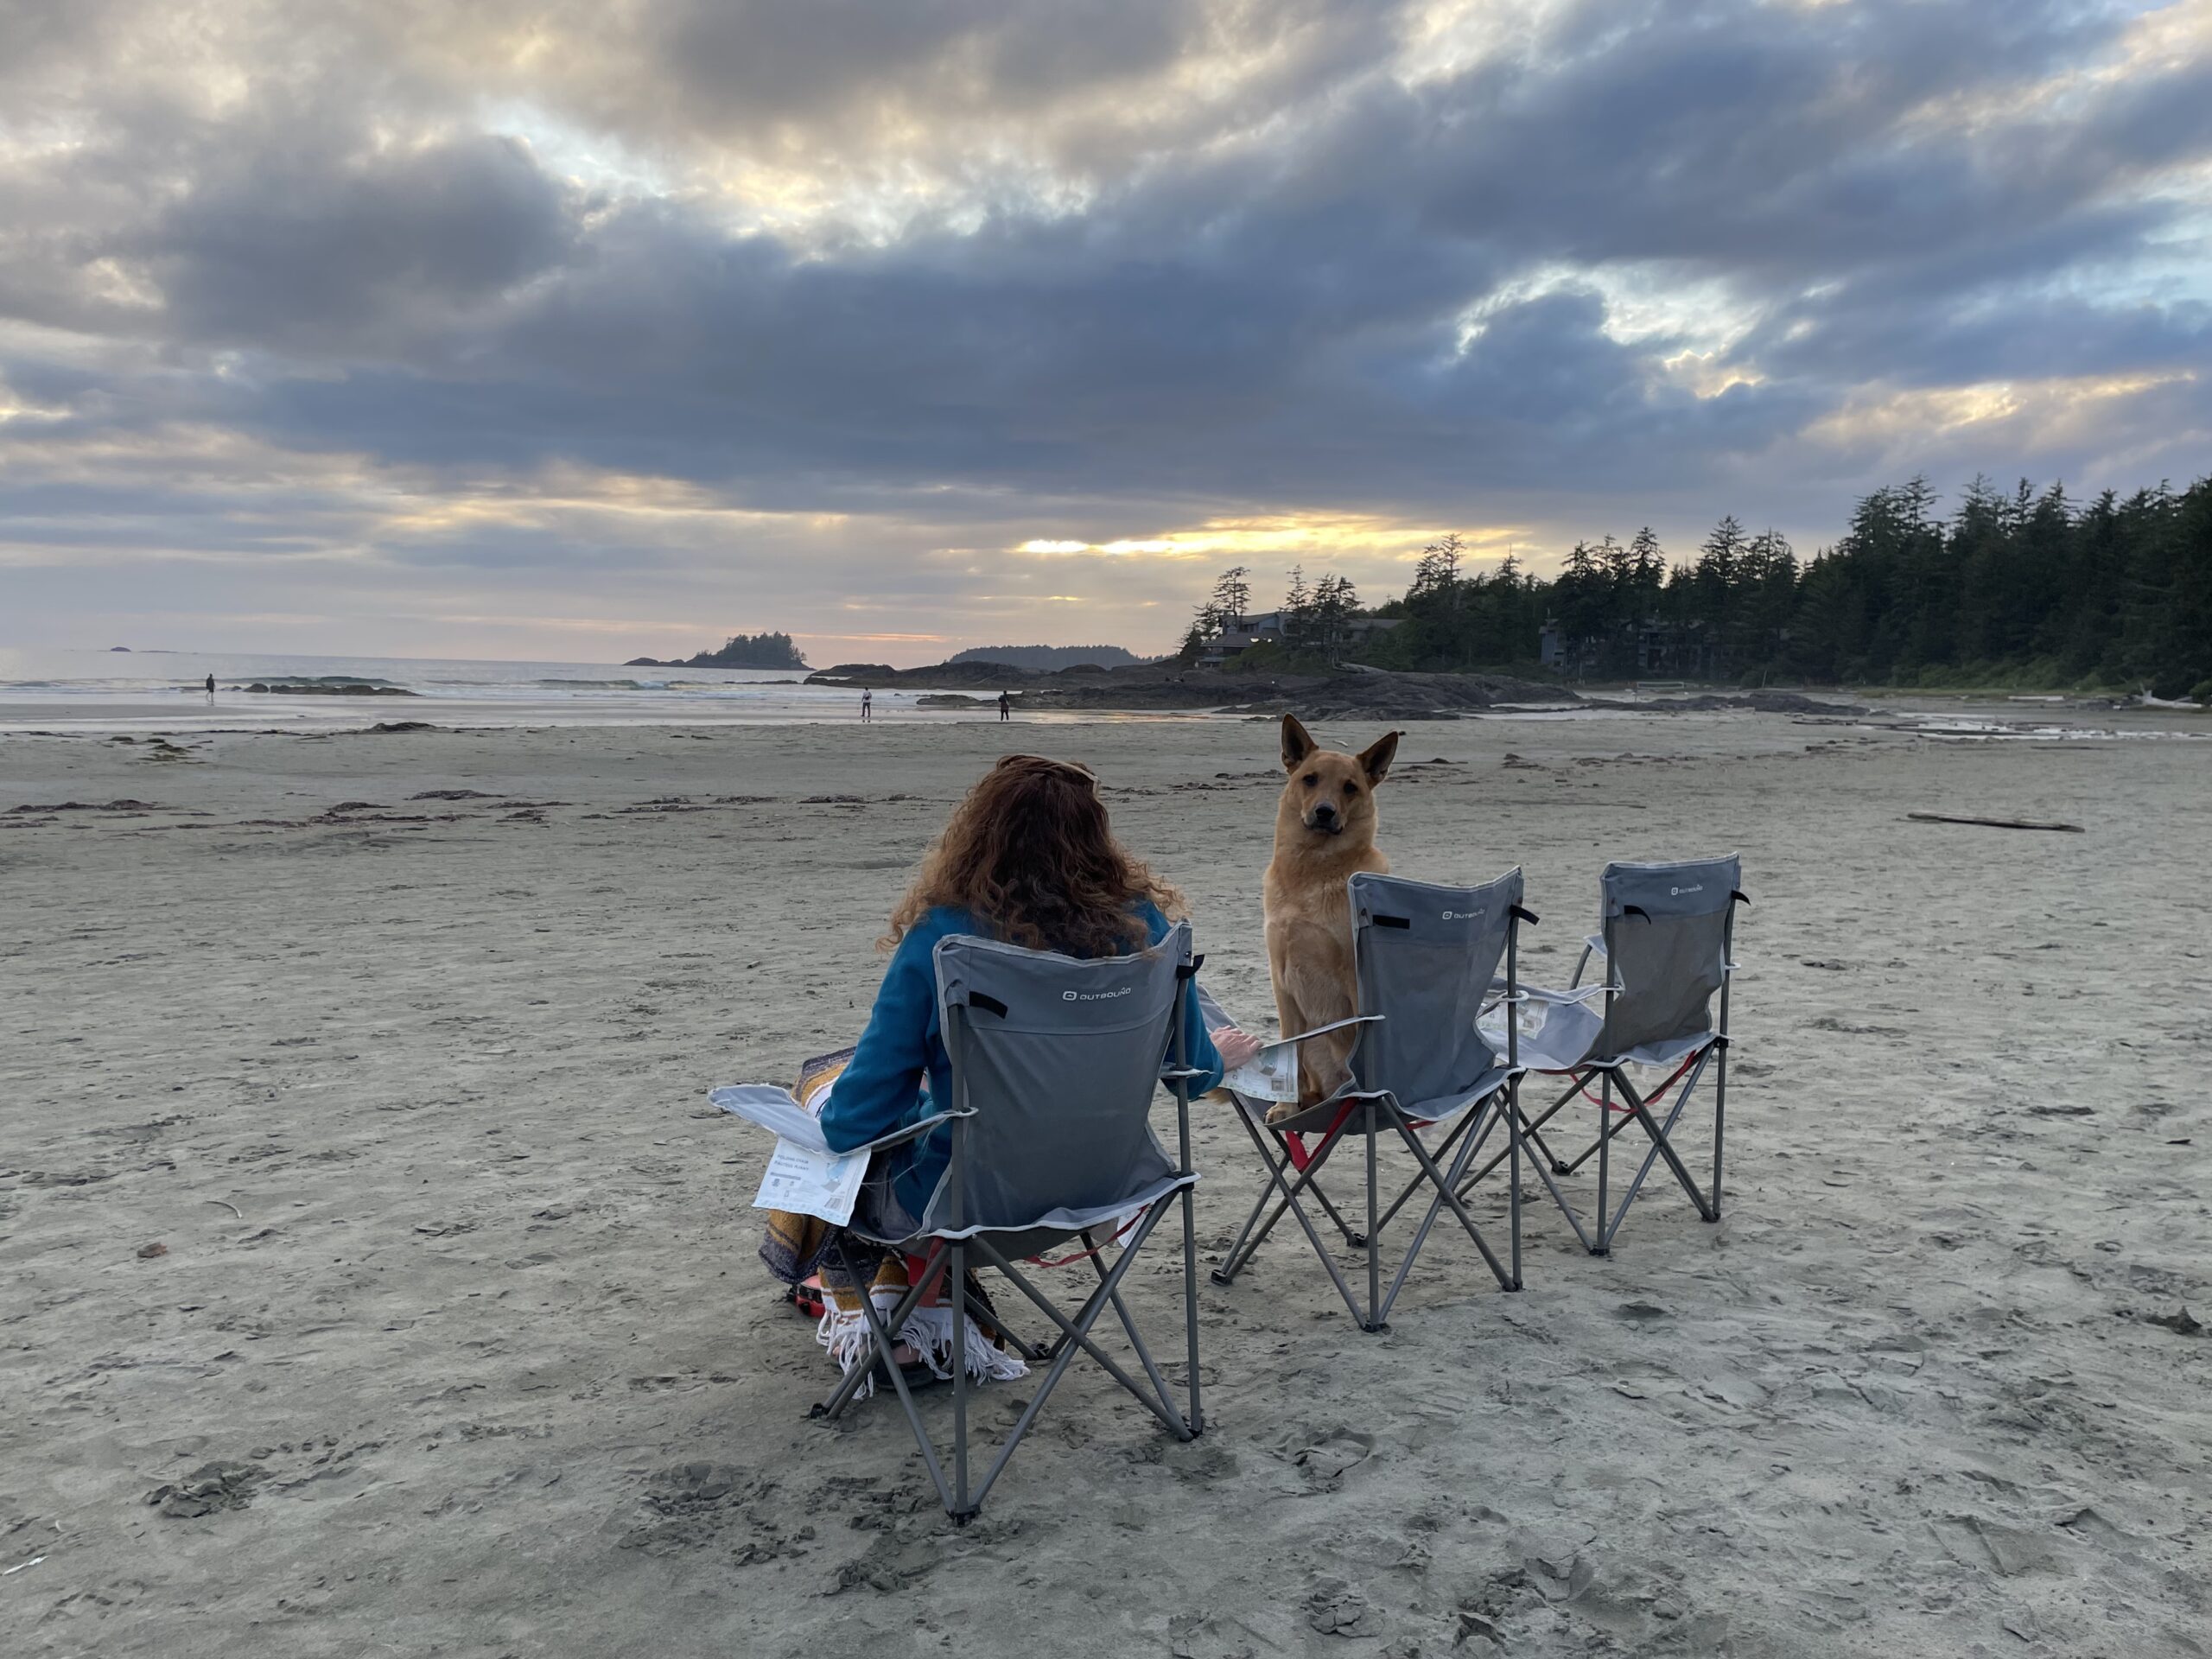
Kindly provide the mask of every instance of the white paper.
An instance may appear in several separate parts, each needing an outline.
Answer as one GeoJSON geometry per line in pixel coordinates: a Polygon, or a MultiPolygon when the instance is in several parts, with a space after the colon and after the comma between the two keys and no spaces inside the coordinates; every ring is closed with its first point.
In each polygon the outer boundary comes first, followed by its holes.
{"type": "Polygon", "coordinates": [[[1294,1101],[1299,1096],[1295,1045],[1279,1043],[1263,1046],[1254,1059],[1224,1072],[1223,1084],[1229,1089],[1249,1098],[1273,1101],[1294,1101]]]}
{"type": "Polygon", "coordinates": [[[841,1227],[849,1222],[870,1157],[866,1151],[839,1154],[810,1150],[779,1138],[766,1167],[753,1207],[809,1214],[841,1227]]]}
{"type": "Polygon", "coordinates": [[[1229,1089],[1249,1098],[1291,1103],[1300,1098],[1297,1058],[1298,1045],[1309,1039],[1364,1022],[1362,1017],[1355,1016],[1316,1027],[1296,1037],[1265,1045],[1252,1060],[1224,1072],[1223,1083],[1229,1089]]]}
{"type": "MultiPolygon", "coordinates": [[[[865,1150],[840,1154],[802,1147],[779,1136],[753,1207],[812,1215],[838,1227],[849,1224],[871,1155],[865,1150]]],[[[810,1091],[803,1103],[806,1110],[818,1118],[834,1088],[834,1080],[810,1091]]]]}

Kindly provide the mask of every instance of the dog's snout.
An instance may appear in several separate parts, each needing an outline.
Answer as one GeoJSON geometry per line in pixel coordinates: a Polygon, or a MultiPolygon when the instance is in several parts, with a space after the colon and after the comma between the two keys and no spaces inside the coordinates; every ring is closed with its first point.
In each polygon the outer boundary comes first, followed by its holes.
{"type": "Polygon", "coordinates": [[[1313,827],[1320,829],[1335,829],[1338,824],[1338,812],[1337,808],[1332,803],[1323,802],[1316,804],[1313,809],[1310,821],[1313,827]]]}

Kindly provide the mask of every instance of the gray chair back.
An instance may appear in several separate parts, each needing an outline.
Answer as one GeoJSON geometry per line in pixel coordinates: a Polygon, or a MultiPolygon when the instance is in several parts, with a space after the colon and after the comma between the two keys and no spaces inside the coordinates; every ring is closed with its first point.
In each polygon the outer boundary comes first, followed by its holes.
{"type": "Polygon", "coordinates": [[[1191,931],[1185,922],[1141,954],[1085,960],[962,936],[941,940],[934,951],[942,1022],[952,1065],[955,1109],[974,1113],[956,1123],[954,1166],[926,1209],[923,1230],[952,1232],[1047,1230],[1071,1233],[1160,1192],[1178,1172],[1150,1128],[1150,1108],[1179,1014],[1183,971],[1191,963],[1191,931]]]}
{"type": "Polygon", "coordinates": [[[1478,1017],[1497,976],[1524,885],[1518,868],[1485,885],[1473,887],[1447,887],[1363,872],[1349,880],[1359,1013],[1385,1016],[1379,1023],[1363,1026],[1351,1062],[1354,1078],[1363,1092],[1389,1091],[1410,1117],[1435,1116],[1459,1105],[1503,1063],[1478,1026],[1478,1017]]]}
{"type": "Polygon", "coordinates": [[[1741,878],[1739,856],[1730,857],[1665,863],[1611,862],[1602,874],[1603,930],[1611,981],[1622,988],[1611,998],[1596,1053],[1611,1058],[1712,1031],[1711,998],[1722,986],[1732,905],[1741,878]]]}

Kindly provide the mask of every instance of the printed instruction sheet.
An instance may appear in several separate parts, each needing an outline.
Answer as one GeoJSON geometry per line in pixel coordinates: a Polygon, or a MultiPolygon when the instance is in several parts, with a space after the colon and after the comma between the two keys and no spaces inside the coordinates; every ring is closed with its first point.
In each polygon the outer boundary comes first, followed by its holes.
{"type": "Polygon", "coordinates": [[[1223,1085],[1249,1098],[1294,1103],[1299,1097],[1297,1050],[1300,1042],[1363,1022],[1376,1016],[1355,1016],[1319,1027],[1299,1035],[1264,1046],[1253,1060],[1224,1073],[1223,1085]]]}

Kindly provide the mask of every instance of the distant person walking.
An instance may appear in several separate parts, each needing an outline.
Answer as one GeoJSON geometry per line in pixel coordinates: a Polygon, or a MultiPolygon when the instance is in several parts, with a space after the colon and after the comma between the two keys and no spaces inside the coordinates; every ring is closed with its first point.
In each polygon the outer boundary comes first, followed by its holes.
{"type": "Polygon", "coordinates": [[[214,676],[210,672],[204,682],[207,702],[211,707],[215,702],[216,692],[216,683],[214,676]]]}
{"type": "Polygon", "coordinates": [[[998,699],[999,721],[1002,723],[1010,721],[1011,700],[1009,693],[1002,690],[998,699]]]}
{"type": "Polygon", "coordinates": [[[861,702],[861,716],[863,723],[872,723],[872,690],[864,689],[861,702]]]}

